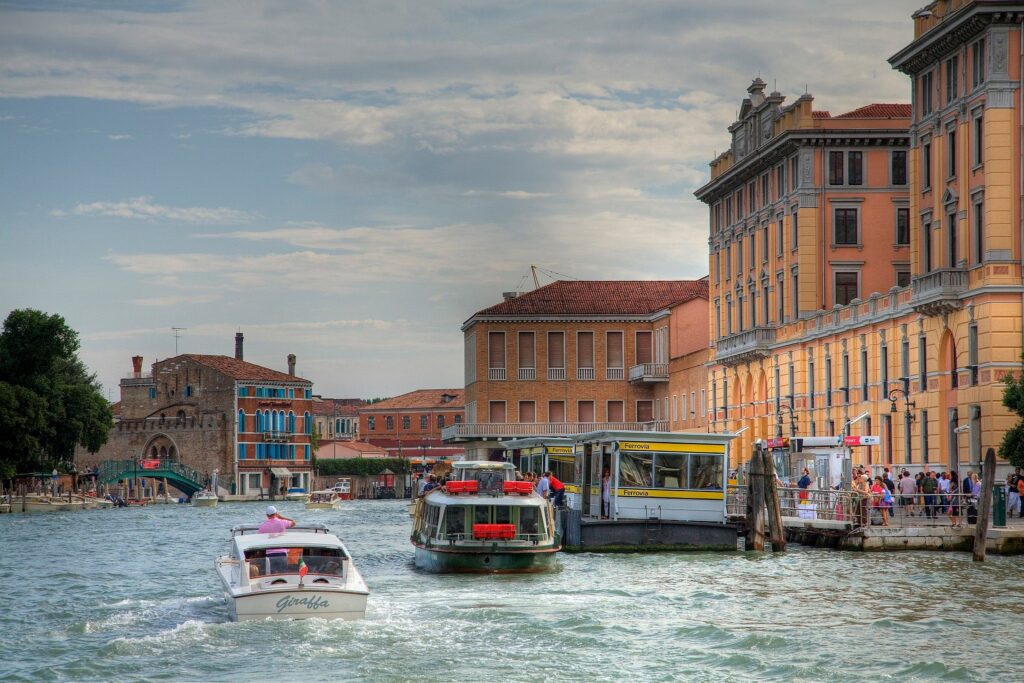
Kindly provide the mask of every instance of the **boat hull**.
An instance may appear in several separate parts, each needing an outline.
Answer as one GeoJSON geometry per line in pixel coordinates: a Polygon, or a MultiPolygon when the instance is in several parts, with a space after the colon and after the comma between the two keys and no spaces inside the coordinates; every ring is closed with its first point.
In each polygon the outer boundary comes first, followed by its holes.
{"type": "Polygon", "coordinates": [[[415,553],[415,564],[418,569],[435,573],[529,573],[547,571],[555,567],[557,547],[527,550],[487,549],[447,549],[429,548],[416,544],[415,553]]]}
{"type": "Polygon", "coordinates": [[[358,620],[364,618],[366,609],[368,595],[364,593],[334,590],[330,591],[306,588],[245,594],[232,597],[229,593],[226,597],[231,618],[235,621],[246,621],[272,619],[279,620],[295,620],[313,618],[332,620],[358,620]]]}
{"type": "Polygon", "coordinates": [[[194,498],[192,502],[194,507],[216,507],[218,503],[218,498],[194,498]]]}
{"type": "Polygon", "coordinates": [[[341,509],[341,504],[340,500],[332,503],[313,503],[309,502],[305,503],[305,509],[309,510],[318,509],[341,509]]]}

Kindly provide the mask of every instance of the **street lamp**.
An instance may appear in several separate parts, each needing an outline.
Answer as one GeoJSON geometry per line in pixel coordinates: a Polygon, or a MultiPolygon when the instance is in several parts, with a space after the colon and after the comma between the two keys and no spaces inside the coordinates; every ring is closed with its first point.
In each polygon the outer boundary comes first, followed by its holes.
{"type": "Polygon", "coordinates": [[[870,416],[870,412],[867,411],[848,421],[841,430],[841,431],[846,433],[848,435],[850,427],[854,424],[870,416]]]}
{"type": "Polygon", "coordinates": [[[796,436],[797,428],[795,414],[792,406],[788,404],[780,404],[776,414],[777,418],[777,436],[782,437],[782,410],[789,410],[790,420],[790,426],[791,436],[796,436]]]}
{"type": "Polygon", "coordinates": [[[890,391],[888,395],[888,399],[890,402],[890,413],[894,414],[897,413],[896,403],[901,394],[905,401],[905,415],[911,422],[915,419],[910,409],[917,407],[914,401],[910,401],[908,392],[902,388],[897,388],[890,391]]]}

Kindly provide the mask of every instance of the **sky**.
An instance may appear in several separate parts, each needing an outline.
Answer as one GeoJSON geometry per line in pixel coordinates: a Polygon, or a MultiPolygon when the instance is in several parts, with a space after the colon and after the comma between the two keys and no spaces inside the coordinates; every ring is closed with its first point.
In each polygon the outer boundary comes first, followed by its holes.
{"type": "Polygon", "coordinates": [[[885,61],[913,38],[910,16],[925,0],[818,0],[765,2],[660,0],[424,1],[217,1],[0,0],[0,316],[22,307],[60,314],[80,333],[83,357],[113,401],[136,353],[149,363],[179,353],[233,354],[235,331],[245,333],[245,360],[285,371],[287,353],[298,355],[297,369],[323,396],[364,398],[463,385],[462,322],[509,291],[532,289],[531,263],[558,277],[585,279],[692,279],[707,274],[707,211],[692,193],[708,180],[708,161],[729,146],[729,127],[755,75],[792,101],[808,90],[816,108],[841,113],[872,102],[910,102],[909,82],[885,61]]]}

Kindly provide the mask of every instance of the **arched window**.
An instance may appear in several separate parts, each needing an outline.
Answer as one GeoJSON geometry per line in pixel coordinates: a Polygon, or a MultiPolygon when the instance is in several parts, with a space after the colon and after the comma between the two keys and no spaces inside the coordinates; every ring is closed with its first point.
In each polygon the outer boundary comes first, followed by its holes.
{"type": "Polygon", "coordinates": [[[245,430],[245,415],[244,410],[238,410],[238,432],[242,434],[245,430]]]}
{"type": "Polygon", "coordinates": [[[159,457],[162,458],[166,458],[167,454],[166,447],[161,447],[159,453],[159,457]]]}
{"type": "Polygon", "coordinates": [[[272,431],[273,428],[271,420],[271,413],[269,410],[264,410],[264,432],[272,431]]]}
{"type": "Polygon", "coordinates": [[[306,434],[312,434],[312,422],[310,418],[310,413],[305,411],[304,416],[304,426],[306,434]]]}
{"type": "Polygon", "coordinates": [[[276,430],[280,432],[285,432],[285,411],[280,411],[278,415],[277,421],[276,430]]]}
{"type": "Polygon", "coordinates": [[[278,413],[275,409],[271,414],[270,430],[275,432],[278,428],[278,413]]]}
{"type": "Polygon", "coordinates": [[[338,434],[342,433],[342,422],[340,419],[336,419],[335,426],[335,430],[336,434],[338,434]]]}
{"type": "Polygon", "coordinates": [[[168,457],[172,459],[176,457],[176,450],[173,446],[169,448],[168,453],[168,457]]]}
{"type": "Polygon", "coordinates": [[[184,420],[186,416],[185,411],[181,410],[179,410],[176,415],[177,419],[182,420],[184,420]]]}
{"type": "Polygon", "coordinates": [[[288,416],[288,430],[290,433],[294,433],[296,429],[296,420],[294,412],[289,411],[288,416]]]}
{"type": "Polygon", "coordinates": [[[158,457],[158,451],[156,446],[153,446],[151,450],[151,456],[154,458],[158,457]]]}

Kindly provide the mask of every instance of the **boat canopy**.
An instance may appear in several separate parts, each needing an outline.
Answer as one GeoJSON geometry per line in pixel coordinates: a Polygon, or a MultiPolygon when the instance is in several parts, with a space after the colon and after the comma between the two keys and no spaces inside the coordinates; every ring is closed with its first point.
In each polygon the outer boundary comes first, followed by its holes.
{"type": "Polygon", "coordinates": [[[281,478],[286,477],[291,477],[291,472],[287,468],[281,467],[271,467],[270,469],[273,474],[277,477],[281,478]]]}

